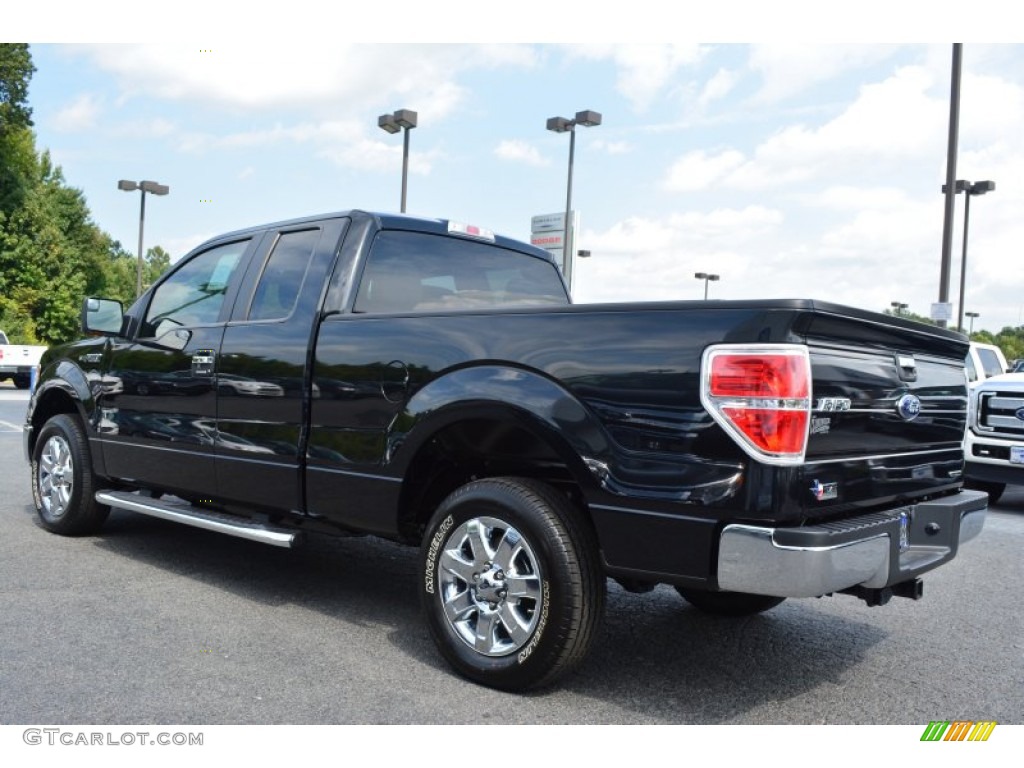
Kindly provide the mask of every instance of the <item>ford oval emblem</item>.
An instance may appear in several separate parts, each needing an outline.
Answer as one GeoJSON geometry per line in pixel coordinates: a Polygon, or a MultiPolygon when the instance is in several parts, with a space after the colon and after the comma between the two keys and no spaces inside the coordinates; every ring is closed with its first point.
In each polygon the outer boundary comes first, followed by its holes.
{"type": "Polygon", "coordinates": [[[1016,418],[1019,420],[1024,421],[1024,408],[1019,408],[1015,413],[1016,418]]]}
{"type": "Polygon", "coordinates": [[[920,414],[921,408],[921,402],[919,398],[912,394],[905,394],[897,401],[896,406],[897,411],[901,417],[906,421],[912,421],[920,414]]]}

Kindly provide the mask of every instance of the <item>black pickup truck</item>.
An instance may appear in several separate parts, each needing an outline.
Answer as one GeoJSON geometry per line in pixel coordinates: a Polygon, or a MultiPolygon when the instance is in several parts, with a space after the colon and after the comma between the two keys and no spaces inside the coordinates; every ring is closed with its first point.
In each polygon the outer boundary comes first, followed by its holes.
{"type": "Polygon", "coordinates": [[[443,221],[354,211],[251,228],[212,239],[182,259],[125,313],[116,301],[87,298],[82,311],[87,339],[47,351],[26,419],[25,446],[41,525],[65,536],[95,533],[113,506],[287,548],[307,534],[372,534],[421,548],[420,593],[428,627],[440,651],[461,674],[488,685],[515,691],[548,683],[579,663],[598,631],[609,576],[633,592],[669,583],[697,609],[736,616],[764,611],[788,598],[847,593],[873,604],[922,595],[921,574],[948,561],[982,528],[988,497],[962,488],[962,442],[967,414],[966,339],[955,333],[847,307],[805,300],[572,305],[554,262],[545,252],[474,227],[443,221]]]}

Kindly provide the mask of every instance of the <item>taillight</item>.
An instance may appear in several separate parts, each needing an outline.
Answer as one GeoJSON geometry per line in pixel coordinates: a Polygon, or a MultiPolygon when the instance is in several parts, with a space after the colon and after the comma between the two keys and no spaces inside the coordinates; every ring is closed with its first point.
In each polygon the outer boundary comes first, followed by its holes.
{"type": "Polygon", "coordinates": [[[701,401],[712,416],[750,456],[767,463],[793,465],[802,463],[805,455],[810,417],[811,389],[811,372],[809,356],[806,347],[795,345],[716,345],[705,350],[702,365],[701,401]]]}

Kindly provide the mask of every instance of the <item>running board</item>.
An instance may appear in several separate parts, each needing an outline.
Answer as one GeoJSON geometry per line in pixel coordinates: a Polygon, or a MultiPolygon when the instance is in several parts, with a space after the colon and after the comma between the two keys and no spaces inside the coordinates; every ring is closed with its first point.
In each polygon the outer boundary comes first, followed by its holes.
{"type": "Polygon", "coordinates": [[[199,508],[179,499],[174,501],[157,499],[123,491],[100,491],[95,494],[95,499],[99,503],[191,526],[279,547],[290,548],[299,544],[301,540],[300,532],[269,526],[209,510],[199,508]]]}

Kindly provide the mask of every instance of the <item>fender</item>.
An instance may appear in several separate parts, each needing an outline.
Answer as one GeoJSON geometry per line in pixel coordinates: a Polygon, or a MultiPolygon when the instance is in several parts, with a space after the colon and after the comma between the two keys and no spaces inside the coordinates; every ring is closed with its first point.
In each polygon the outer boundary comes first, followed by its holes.
{"type": "Polygon", "coordinates": [[[388,431],[385,461],[390,473],[401,478],[421,447],[439,430],[448,425],[476,416],[490,418],[502,414],[540,431],[579,479],[601,482],[612,453],[611,443],[603,426],[593,413],[568,390],[537,372],[512,366],[482,365],[455,370],[430,382],[411,397],[388,431]]]}
{"type": "Polygon", "coordinates": [[[53,406],[54,402],[71,400],[90,438],[95,436],[95,426],[91,417],[96,411],[95,399],[87,377],[75,363],[65,358],[46,366],[42,371],[29,403],[24,442],[25,455],[28,460],[34,447],[35,434],[45,421],[54,413],[66,412],[66,408],[53,406]]]}

